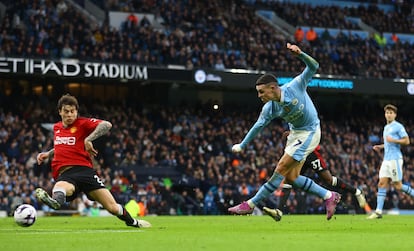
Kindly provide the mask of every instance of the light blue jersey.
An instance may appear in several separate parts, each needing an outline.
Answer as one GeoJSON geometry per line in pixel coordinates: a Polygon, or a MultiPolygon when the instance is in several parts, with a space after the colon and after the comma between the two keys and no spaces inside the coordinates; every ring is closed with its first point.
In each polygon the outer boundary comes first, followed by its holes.
{"type": "Polygon", "coordinates": [[[407,132],[402,124],[396,121],[394,121],[389,124],[385,125],[383,133],[384,147],[384,160],[395,160],[400,159],[402,158],[401,145],[396,143],[391,143],[386,140],[387,136],[390,136],[395,139],[400,139],[405,137],[408,136],[407,132]]]}
{"type": "Polygon", "coordinates": [[[288,83],[280,87],[281,89],[281,98],[280,102],[274,101],[268,101],[263,107],[258,119],[249,131],[241,143],[241,147],[243,148],[267,125],[275,118],[282,118],[289,124],[290,130],[316,131],[319,127],[320,123],[316,109],[306,90],[309,82],[317,70],[319,66],[318,62],[304,52],[303,52],[298,56],[307,65],[303,72],[288,83]]]}

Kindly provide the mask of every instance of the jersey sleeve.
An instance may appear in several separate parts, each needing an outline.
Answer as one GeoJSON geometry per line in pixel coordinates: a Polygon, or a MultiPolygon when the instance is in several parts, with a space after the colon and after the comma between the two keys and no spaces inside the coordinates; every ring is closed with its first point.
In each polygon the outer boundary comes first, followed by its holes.
{"type": "Polygon", "coordinates": [[[398,131],[397,133],[400,138],[400,139],[408,136],[408,135],[407,131],[406,131],[404,126],[401,124],[400,123],[398,127],[398,131]]]}
{"type": "Polygon", "coordinates": [[[301,74],[295,78],[295,82],[297,82],[301,84],[302,88],[306,88],[313,76],[316,72],[319,67],[319,63],[313,58],[307,54],[303,52],[298,56],[306,65],[307,66],[305,68],[301,74]]]}
{"type": "Polygon", "coordinates": [[[99,123],[103,121],[104,120],[93,118],[84,118],[83,123],[83,128],[85,128],[85,130],[86,134],[90,134],[98,125],[99,123]]]}

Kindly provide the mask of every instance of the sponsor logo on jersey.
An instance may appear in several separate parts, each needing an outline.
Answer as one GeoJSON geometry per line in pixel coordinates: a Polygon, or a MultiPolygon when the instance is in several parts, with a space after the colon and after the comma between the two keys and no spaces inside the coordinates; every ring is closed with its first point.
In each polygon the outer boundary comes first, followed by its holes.
{"type": "Polygon", "coordinates": [[[64,137],[56,136],[55,140],[54,141],[54,145],[62,145],[60,144],[67,145],[75,145],[76,141],[76,138],[74,137],[64,137]]]}

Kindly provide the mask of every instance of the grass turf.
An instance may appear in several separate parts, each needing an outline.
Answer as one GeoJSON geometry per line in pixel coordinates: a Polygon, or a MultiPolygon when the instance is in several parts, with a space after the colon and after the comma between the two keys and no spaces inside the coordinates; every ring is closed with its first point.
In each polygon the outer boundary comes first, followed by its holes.
{"type": "Polygon", "coordinates": [[[38,217],[37,221],[32,227],[24,228],[16,225],[12,217],[0,218],[0,250],[5,251],[25,250],[36,251],[50,251],[57,250],[62,251],[85,250],[89,251],[118,250],[166,250],[170,251],[203,250],[212,250],[216,251],[225,250],[321,250],[362,250],[366,251],[371,250],[411,250],[414,246],[414,216],[397,216],[385,215],[383,219],[377,220],[367,220],[365,215],[337,215],[331,221],[327,221],[324,215],[292,215],[283,217],[282,221],[276,222],[267,216],[162,216],[144,218],[152,223],[153,227],[149,229],[138,229],[127,227],[115,217],[38,217]]]}

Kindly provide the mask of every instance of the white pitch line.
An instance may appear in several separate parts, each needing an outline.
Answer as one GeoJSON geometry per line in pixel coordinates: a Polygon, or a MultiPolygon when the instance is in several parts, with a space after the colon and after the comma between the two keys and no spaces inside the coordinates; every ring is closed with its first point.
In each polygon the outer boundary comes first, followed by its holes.
{"type": "Polygon", "coordinates": [[[65,234],[69,233],[74,234],[83,234],[88,233],[86,234],[105,233],[125,233],[142,232],[146,232],[142,230],[61,230],[55,231],[57,230],[40,229],[36,229],[30,230],[32,229],[26,229],[21,231],[14,229],[0,229],[0,233],[3,232],[8,232],[9,235],[12,232],[19,235],[22,234],[40,234],[38,235],[47,234],[65,234]]]}

